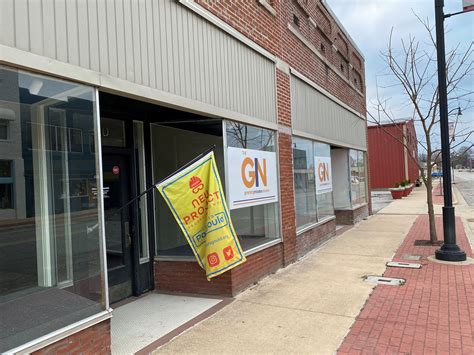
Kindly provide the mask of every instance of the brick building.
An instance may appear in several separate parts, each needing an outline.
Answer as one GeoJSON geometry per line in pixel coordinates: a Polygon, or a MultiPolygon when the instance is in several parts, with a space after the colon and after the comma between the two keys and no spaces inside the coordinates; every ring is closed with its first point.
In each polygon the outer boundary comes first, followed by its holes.
{"type": "Polygon", "coordinates": [[[368,126],[368,142],[370,181],[370,189],[385,189],[394,187],[394,184],[408,179],[414,182],[420,175],[418,165],[418,159],[417,138],[413,120],[404,120],[398,122],[368,126]]]}
{"type": "Polygon", "coordinates": [[[352,224],[368,215],[370,207],[367,179],[364,57],[323,0],[253,0],[249,1],[153,0],[112,2],[1,1],[0,66],[0,122],[7,127],[0,143],[0,351],[17,352],[110,352],[110,319],[114,302],[152,290],[233,296],[262,277],[292,263],[335,234],[337,224],[352,224]],[[226,195],[242,181],[228,173],[235,162],[230,150],[252,155],[264,151],[276,162],[276,198],[268,203],[248,203],[231,209],[232,220],[248,261],[208,282],[160,195],[151,193],[117,214],[117,210],[133,197],[213,144],[226,195]]]}

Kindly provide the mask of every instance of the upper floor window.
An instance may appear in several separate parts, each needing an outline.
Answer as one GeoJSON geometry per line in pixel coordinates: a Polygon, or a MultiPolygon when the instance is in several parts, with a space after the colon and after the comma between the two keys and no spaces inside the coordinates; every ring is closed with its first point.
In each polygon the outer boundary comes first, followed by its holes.
{"type": "Polygon", "coordinates": [[[0,119],[0,140],[8,140],[9,138],[9,121],[2,119],[0,119]]]}
{"type": "Polygon", "coordinates": [[[14,196],[13,191],[13,162],[10,160],[0,160],[0,209],[10,209],[14,208],[13,197],[14,196]]]}

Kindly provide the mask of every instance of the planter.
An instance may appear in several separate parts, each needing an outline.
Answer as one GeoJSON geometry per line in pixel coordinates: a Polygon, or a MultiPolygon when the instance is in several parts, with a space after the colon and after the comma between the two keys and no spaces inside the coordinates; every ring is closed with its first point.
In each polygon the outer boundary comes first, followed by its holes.
{"type": "Polygon", "coordinates": [[[400,188],[393,188],[388,190],[392,193],[391,194],[393,199],[400,199],[402,198],[404,193],[404,189],[400,188]]]}
{"type": "Polygon", "coordinates": [[[404,187],[403,192],[403,197],[409,196],[408,195],[410,191],[408,187],[404,187]]]}

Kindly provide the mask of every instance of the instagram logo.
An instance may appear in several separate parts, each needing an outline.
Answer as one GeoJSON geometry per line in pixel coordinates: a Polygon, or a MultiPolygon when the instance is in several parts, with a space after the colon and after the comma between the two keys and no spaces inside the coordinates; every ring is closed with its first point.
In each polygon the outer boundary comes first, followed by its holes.
{"type": "Polygon", "coordinates": [[[217,253],[212,253],[207,256],[209,266],[213,267],[219,265],[220,262],[219,257],[217,253]]]}

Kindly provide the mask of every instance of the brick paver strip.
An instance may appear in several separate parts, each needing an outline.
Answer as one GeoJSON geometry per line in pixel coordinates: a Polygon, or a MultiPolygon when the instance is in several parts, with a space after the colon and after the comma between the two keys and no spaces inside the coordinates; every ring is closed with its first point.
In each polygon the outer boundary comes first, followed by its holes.
{"type": "MultiPolygon", "coordinates": [[[[402,278],[408,280],[404,286],[377,285],[367,301],[364,307],[338,350],[338,354],[474,354],[474,265],[457,266],[428,262],[427,257],[434,254],[437,247],[413,246],[414,241],[420,239],[429,239],[427,216],[419,216],[392,260],[401,261],[404,254],[421,255],[422,269],[388,268],[383,276],[402,278]]],[[[456,218],[457,243],[472,258],[472,252],[460,219],[456,218]]],[[[438,238],[442,238],[442,220],[440,215],[437,219],[438,238]]]]}
{"type": "Polygon", "coordinates": [[[444,205],[444,198],[442,188],[442,183],[440,182],[432,189],[432,193],[433,203],[436,205],[444,205]]]}

